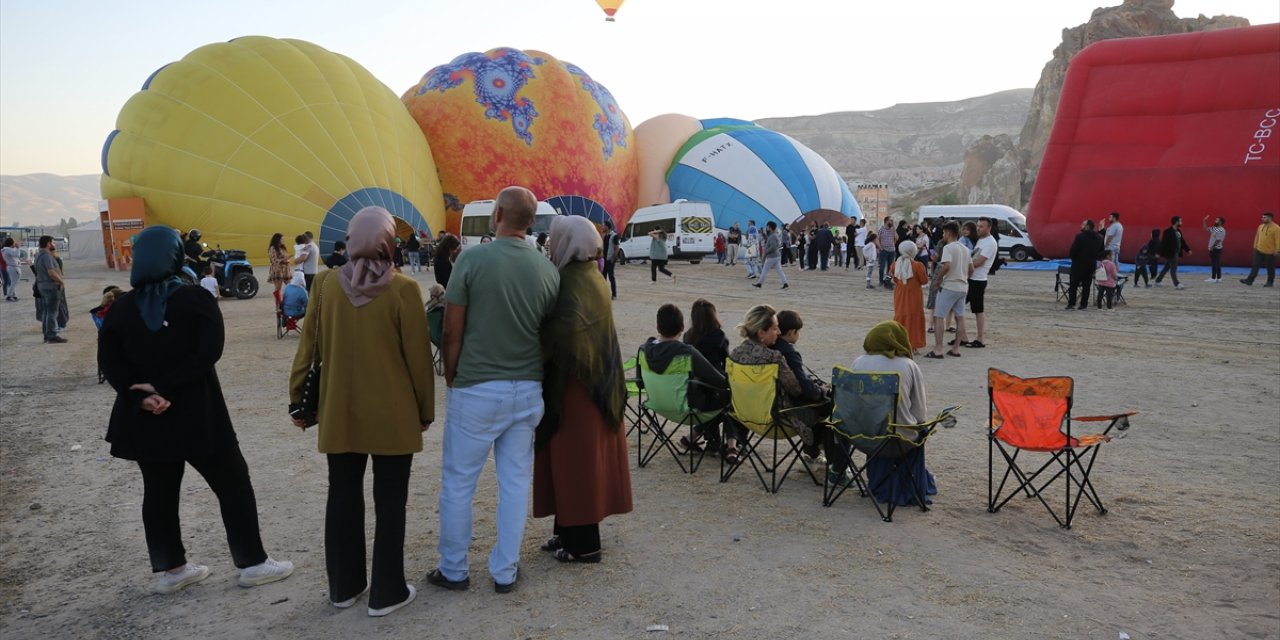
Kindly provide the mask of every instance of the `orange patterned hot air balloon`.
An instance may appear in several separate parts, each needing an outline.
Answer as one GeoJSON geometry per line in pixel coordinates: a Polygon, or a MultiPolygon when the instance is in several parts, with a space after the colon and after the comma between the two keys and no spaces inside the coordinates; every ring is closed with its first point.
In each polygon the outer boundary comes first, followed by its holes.
{"type": "Polygon", "coordinates": [[[618,9],[623,5],[625,0],[596,0],[597,4],[603,9],[606,14],[606,21],[612,22],[616,20],[614,17],[618,9]]]}

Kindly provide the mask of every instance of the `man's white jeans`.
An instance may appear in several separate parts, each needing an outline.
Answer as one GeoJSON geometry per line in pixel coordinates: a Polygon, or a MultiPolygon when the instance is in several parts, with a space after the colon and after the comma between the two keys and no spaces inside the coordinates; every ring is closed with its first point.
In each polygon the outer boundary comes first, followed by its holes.
{"type": "Polygon", "coordinates": [[[458,581],[470,576],[467,556],[472,534],[472,505],[478,479],[492,447],[499,493],[497,507],[497,539],[489,558],[489,573],[498,584],[509,584],[515,580],[527,516],[532,467],[534,432],[544,413],[541,381],[503,380],[448,390],[439,507],[440,517],[439,568],[446,579],[458,581]]]}

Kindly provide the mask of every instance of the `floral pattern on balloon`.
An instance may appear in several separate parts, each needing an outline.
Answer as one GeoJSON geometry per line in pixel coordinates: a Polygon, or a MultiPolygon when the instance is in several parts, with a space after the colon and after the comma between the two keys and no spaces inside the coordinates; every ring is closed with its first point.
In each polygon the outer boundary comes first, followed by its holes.
{"type": "Polygon", "coordinates": [[[566,62],[565,66],[569,73],[578,78],[583,88],[590,94],[602,111],[594,117],[593,127],[598,133],[603,144],[602,150],[605,158],[611,158],[615,145],[626,149],[627,144],[626,137],[629,132],[629,128],[621,116],[621,111],[611,93],[604,87],[595,81],[580,68],[566,62]]]}
{"type": "Polygon", "coordinates": [[[445,207],[446,227],[455,234],[460,228],[462,206],[472,201],[491,199],[504,187],[517,184],[531,189],[541,201],[560,196],[580,196],[599,203],[621,229],[636,208],[638,157],[630,124],[610,93],[583,70],[542,52],[499,48],[483,53],[467,53],[422,75],[422,82],[402,93],[402,101],[433,148],[442,191],[453,199],[445,207]]]}
{"type": "Polygon", "coordinates": [[[534,67],[544,65],[544,59],[530,56],[516,49],[499,48],[486,54],[470,53],[459,56],[450,63],[433,69],[425,75],[417,96],[432,90],[443,92],[460,86],[468,75],[472,77],[476,103],[485,107],[485,117],[503,122],[509,118],[514,132],[528,145],[533,145],[533,136],[530,129],[538,113],[532,100],[519,95],[520,90],[535,76],[534,67]]]}

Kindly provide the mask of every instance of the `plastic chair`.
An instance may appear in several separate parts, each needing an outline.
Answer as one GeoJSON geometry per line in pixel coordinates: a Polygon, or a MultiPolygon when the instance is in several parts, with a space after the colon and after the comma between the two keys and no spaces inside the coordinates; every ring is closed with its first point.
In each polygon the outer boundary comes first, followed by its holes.
{"type": "Polygon", "coordinates": [[[642,438],[637,436],[638,467],[645,467],[661,449],[669,450],[683,472],[690,473],[696,472],[706,454],[706,449],[695,446],[706,428],[714,423],[723,410],[700,411],[691,407],[688,401],[690,390],[699,387],[712,391],[714,387],[692,377],[692,357],[687,355],[674,357],[661,375],[655,372],[649,366],[644,352],[640,351],[636,357],[646,398],[640,403],[645,411],[645,423],[653,437],[647,449],[643,447],[642,438]],[[690,459],[686,468],[674,438],[686,425],[689,429],[688,442],[692,445],[687,449],[690,459]]]}
{"type": "Polygon", "coordinates": [[[438,307],[427,312],[427,316],[430,336],[429,339],[432,346],[432,358],[433,368],[437,376],[444,376],[441,342],[443,333],[444,307],[438,307]]]}
{"type": "MultiPolygon", "coordinates": [[[[731,391],[731,405],[725,417],[747,429],[746,452],[734,465],[721,460],[721,482],[725,482],[745,463],[749,462],[766,491],[776,494],[791,469],[800,458],[801,441],[798,433],[786,424],[785,419],[790,412],[822,406],[818,403],[782,409],[779,405],[779,365],[775,363],[750,365],[726,359],[726,371],[731,391]],[[771,456],[766,460],[760,449],[765,440],[771,440],[771,456]]],[[[802,465],[816,486],[822,484],[807,466],[802,465]]]]}
{"type": "Polygon", "coordinates": [[[988,512],[995,513],[1019,493],[1037,498],[1060,526],[1069,529],[1082,496],[1102,514],[1107,512],[1089,477],[1101,445],[1127,433],[1133,412],[1099,416],[1071,417],[1074,381],[1069,377],[1046,377],[1025,379],[993,368],[988,370],[989,412],[989,477],[988,512]],[[1050,457],[1030,474],[1017,463],[1022,451],[1047,453],[1050,457]],[[1047,491],[1058,479],[1064,479],[1064,502],[1061,516],[1046,499],[1047,491]],[[1072,422],[1108,422],[1104,432],[1072,435],[1072,422]],[[997,488],[994,480],[994,457],[997,450],[1008,465],[997,488]],[[1005,487],[1012,475],[1017,483],[1005,494],[1005,487]],[[1114,428],[1119,435],[1109,435],[1114,428]]]}
{"type": "Polygon", "coordinates": [[[853,482],[832,482],[830,474],[824,480],[823,505],[830,508],[851,484],[857,486],[862,497],[869,497],[883,520],[890,523],[898,502],[890,493],[891,486],[909,486],[912,500],[924,511],[928,511],[928,501],[922,486],[928,479],[916,476],[912,467],[922,465],[921,457],[928,440],[939,426],[953,427],[959,406],[948,407],[931,420],[917,424],[898,424],[896,414],[900,389],[900,375],[896,372],[852,371],[842,367],[834,367],[832,374],[832,386],[835,405],[830,423],[832,433],[865,455],[864,465],[858,466],[852,456],[848,457],[853,482]],[[867,473],[868,466],[877,459],[890,463],[890,472],[873,485],[867,473]]]}

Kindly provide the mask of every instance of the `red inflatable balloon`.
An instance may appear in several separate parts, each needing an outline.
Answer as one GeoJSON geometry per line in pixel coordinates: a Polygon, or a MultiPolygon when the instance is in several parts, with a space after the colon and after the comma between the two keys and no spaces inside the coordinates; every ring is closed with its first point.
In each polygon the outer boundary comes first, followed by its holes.
{"type": "Polygon", "coordinates": [[[1120,212],[1125,229],[1121,258],[1130,263],[1153,229],[1169,227],[1171,216],[1182,215],[1184,235],[1194,252],[1186,262],[1207,264],[1207,235],[1200,226],[1203,216],[1225,216],[1228,231],[1223,258],[1225,264],[1247,265],[1251,262],[1254,232],[1264,211],[1280,212],[1280,23],[1252,27],[1165,36],[1109,40],[1090,45],[1073,59],[1067,72],[1053,128],[1027,210],[1028,226],[1039,252],[1049,257],[1065,257],[1083,219],[1102,220],[1112,211],[1120,212]]]}

